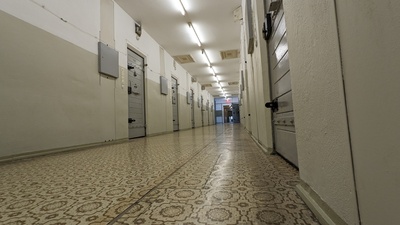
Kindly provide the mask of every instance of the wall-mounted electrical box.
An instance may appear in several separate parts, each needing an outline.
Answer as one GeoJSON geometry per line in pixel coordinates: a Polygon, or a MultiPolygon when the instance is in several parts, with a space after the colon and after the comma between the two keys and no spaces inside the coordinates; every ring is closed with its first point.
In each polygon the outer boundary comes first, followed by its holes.
{"type": "Polygon", "coordinates": [[[119,76],[119,58],[118,51],[115,50],[103,43],[99,42],[98,43],[98,69],[99,73],[107,75],[116,78],[120,77],[119,76]]]}
{"type": "Polygon", "coordinates": [[[164,95],[168,95],[168,79],[165,77],[164,76],[160,76],[160,93],[164,95]]]}

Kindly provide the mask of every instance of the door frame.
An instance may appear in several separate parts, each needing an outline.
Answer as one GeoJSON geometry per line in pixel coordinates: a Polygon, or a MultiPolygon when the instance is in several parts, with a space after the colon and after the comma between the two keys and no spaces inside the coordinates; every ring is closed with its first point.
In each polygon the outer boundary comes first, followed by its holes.
{"type": "MultiPolygon", "coordinates": [[[[274,101],[273,100],[281,98],[284,94],[279,97],[275,96],[274,98],[274,82],[272,74],[273,74],[273,69],[275,65],[271,66],[271,51],[273,51],[276,49],[269,49],[270,42],[274,36],[278,29],[281,23],[285,16],[285,12],[283,7],[283,3],[281,1],[277,15],[281,13],[283,14],[281,19],[275,28],[275,24],[278,18],[273,18],[272,25],[273,30],[272,31],[270,40],[263,40],[266,41],[266,49],[268,57],[268,72],[269,86],[270,102],[274,101]]],[[[298,169],[298,161],[297,146],[295,146],[296,158],[297,161],[293,162],[287,154],[281,153],[278,151],[277,140],[278,136],[277,131],[277,126],[275,122],[276,119],[280,117],[271,110],[273,109],[269,109],[271,117],[272,139],[273,150],[273,154],[279,154],[292,165],[298,169]]],[[[294,134],[295,138],[297,138],[297,134],[293,124],[294,134]]],[[[278,65],[285,56],[284,54],[281,59],[277,61],[278,65]]],[[[285,34],[282,35],[281,40],[286,33],[287,26],[285,24],[285,34]]],[[[266,14],[267,8],[264,4],[264,10],[266,14]]],[[[294,109],[293,112],[293,121],[295,121],[294,109]]],[[[278,80],[279,80],[287,74],[283,74],[278,80]]],[[[290,72],[290,59],[286,59],[289,60],[289,70],[290,72]]],[[[290,87],[290,92],[292,92],[292,87],[290,87]]],[[[293,106],[293,98],[292,100],[292,108],[293,106]]],[[[288,111],[283,113],[289,113],[288,111]]],[[[290,53],[285,53],[288,54],[290,53]]]]}
{"type": "MultiPolygon", "coordinates": [[[[180,119],[179,114],[179,91],[178,86],[179,88],[178,78],[176,76],[172,75],[171,76],[171,82],[173,82],[173,80],[176,80],[176,94],[177,98],[176,101],[177,115],[177,119],[178,129],[176,130],[174,130],[174,123],[173,126],[173,131],[179,131],[179,117],[180,119]]],[[[172,105],[171,103],[172,107],[174,107],[173,104],[172,105]]],[[[172,117],[173,119],[173,115],[172,113],[172,117]]],[[[172,85],[171,88],[172,90],[172,85]]],[[[172,112],[173,114],[173,111],[172,112]]]]}
{"type": "Polygon", "coordinates": [[[204,98],[203,100],[203,95],[201,95],[200,100],[201,108],[200,106],[201,113],[201,117],[202,127],[204,127],[204,110],[203,112],[204,108],[203,103],[204,98]]]}
{"type": "Polygon", "coordinates": [[[191,97],[190,95],[191,99],[191,119],[192,119],[191,123],[191,127],[194,128],[195,128],[195,111],[194,96],[194,91],[191,87],[190,91],[191,97]]]}
{"type": "MultiPolygon", "coordinates": [[[[147,123],[148,125],[147,117],[147,110],[148,106],[147,93],[148,90],[147,85],[147,58],[145,54],[131,45],[131,44],[127,42],[127,45],[126,50],[127,48],[126,57],[126,65],[128,62],[128,51],[130,50],[138,55],[143,58],[144,62],[143,67],[143,88],[144,108],[144,122],[145,136],[147,136],[147,123]]],[[[129,79],[129,72],[126,67],[125,69],[127,70],[126,77],[127,75],[126,81],[127,79],[126,85],[127,83],[126,88],[128,87],[129,79]]],[[[128,107],[129,96],[126,97],[128,97],[127,106],[127,116],[126,121],[128,121],[129,117],[129,105],[128,107]]],[[[128,139],[129,137],[129,126],[127,127],[128,131],[128,139]]],[[[128,91],[124,92],[128,95],[128,91]]]]}

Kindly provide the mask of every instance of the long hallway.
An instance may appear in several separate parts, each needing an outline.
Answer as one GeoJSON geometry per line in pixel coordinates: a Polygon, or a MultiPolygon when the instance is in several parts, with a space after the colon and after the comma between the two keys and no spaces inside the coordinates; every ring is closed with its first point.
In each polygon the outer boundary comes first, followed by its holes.
{"type": "Polygon", "coordinates": [[[253,141],[247,132],[239,125],[217,125],[152,137],[134,139],[128,142],[76,151],[55,154],[0,164],[0,224],[144,224],[319,224],[314,216],[293,189],[299,180],[298,172],[278,156],[266,155],[253,141]]]}

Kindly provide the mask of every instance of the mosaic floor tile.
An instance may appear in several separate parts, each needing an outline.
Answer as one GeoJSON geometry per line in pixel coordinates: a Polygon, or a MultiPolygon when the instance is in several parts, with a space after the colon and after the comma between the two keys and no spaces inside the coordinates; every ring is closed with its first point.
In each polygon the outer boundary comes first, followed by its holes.
{"type": "Polygon", "coordinates": [[[0,224],[80,224],[103,225],[150,224],[238,224],[242,225],[261,224],[299,224],[310,225],[319,224],[315,217],[293,189],[299,181],[298,171],[277,155],[267,155],[262,152],[243,128],[238,125],[219,125],[178,132],[152,137],[134,139],[129,142],[20,160],[0,164],[0,224]]]}

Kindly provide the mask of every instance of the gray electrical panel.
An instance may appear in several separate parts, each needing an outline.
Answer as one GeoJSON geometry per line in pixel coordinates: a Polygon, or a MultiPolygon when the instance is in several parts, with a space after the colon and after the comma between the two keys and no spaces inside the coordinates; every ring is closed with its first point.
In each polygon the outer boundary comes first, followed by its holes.
{"type": "Polygon", "coordinates": [[[98,43],[98,52],[99,64],[98,68],[99,72],[100,73],[117,78],[119,77],[119,58],[118,51],[115,50],[103,43],[99,42],[98,43]]]}
{"type": "Polygon", "coordinates": [[[161,94],[168,95],[168,81],[166,77],[162,76],[160,76],[160,90],[161,94]]]}

